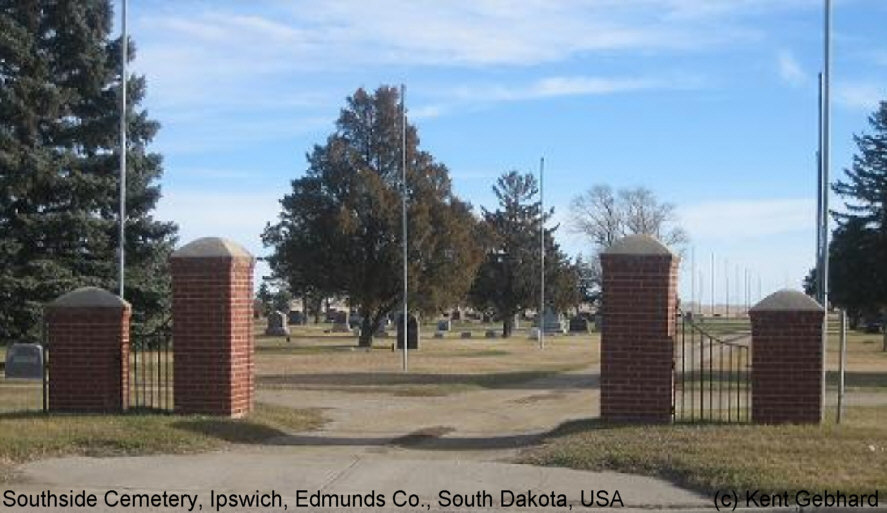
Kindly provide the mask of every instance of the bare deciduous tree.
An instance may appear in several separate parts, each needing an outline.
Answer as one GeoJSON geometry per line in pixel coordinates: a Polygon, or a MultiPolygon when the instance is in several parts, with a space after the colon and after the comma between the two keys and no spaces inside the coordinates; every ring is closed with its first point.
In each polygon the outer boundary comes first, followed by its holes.
{"type": "Polygon", "coordinates": [[[596,185],[573,199],[570,206],[571,216],[570,227],[573,232],[585,234],[598,251],[605,249],[621,237],[634,234],[652,235],[681,254],[689,239],[686,232],[678,226],[673,204],[659,201],[650,189],[642,187],[619,190],[615,195],[611,187],[604,185],[596,185]]]}

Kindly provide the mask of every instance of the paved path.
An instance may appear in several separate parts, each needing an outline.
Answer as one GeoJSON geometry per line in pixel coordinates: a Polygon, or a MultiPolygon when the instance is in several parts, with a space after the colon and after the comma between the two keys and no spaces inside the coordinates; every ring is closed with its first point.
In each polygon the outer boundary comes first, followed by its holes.
{"type": "MultiPolygon", "coordinates": [[[[228,450],[199,455],[134,457],[97,459],[80,457],[44,460],[21,466],[21,482],[8,486],[18,492],[85,490],[96,492],[100,506],[109,488],[121,493],[171,493],[194,494],[199,506],[212,512],[210,493],[278,492],[285,507],[222,509],[226,511],[282,511],[297,508],[299,493],[366,494],[375,491],[386,498],[386,507],[364,508],[369,511],[494,511],[511,497],[501,490],[536,495],[564,494],[567,507],[509,507],[511,511],[553,511],[586,510],[581,503],[582,492],[606,490],[610,499],[617,490],[625,506],[636,508],[694,509],[707,507],[710,500],[660,480],[611,472],[590,472],[509,463],[521,449],[538,441],[538,436],[566,420],[597,416],[598,393],[596,371],[566,373],[502,389],[466,392],[443,397],[394,397],[390,395],[313,390],[261,391],[260,401],[295,407],[323,407],[331,421],[322,430],[283,437],[260,446],[237,446],[228,450]],[[490,493],[493,501],[466,509],[439,504],[441,490],[473,495],[482,489],[490,493]],[[393,494],[399,490],[416,495],[419,506],[402,508],[392,506],[393,494]]],[[[138,508],[138,511],[188,511],[186,507],[138,508]]],[[[109,507],[94,507],[91,511],[123,511],[109,507]]],[[[37,509],[28,511],[71,511],[75,509],[37,509]]],[[[302,511],[325,510],[311,507],[302,511]]],[[[343,511],[332,506],[328,511],[343,511]]]]}

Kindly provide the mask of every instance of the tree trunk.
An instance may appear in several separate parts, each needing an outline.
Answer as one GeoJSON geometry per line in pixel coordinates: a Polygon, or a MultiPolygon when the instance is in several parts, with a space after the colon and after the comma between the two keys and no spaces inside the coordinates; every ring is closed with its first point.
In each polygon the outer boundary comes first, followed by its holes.
{"type": "Polygon", "coordinates": [[[503,335],[502,333],[503,338],[509,338],[513,331],[514,315],[505,315],[503,319],[503,335]]]}
{"type": "Polygon", "coordinates": [[[368,348],[372,347],[373,337],[376,325],[372,320],[369,315],[363,315],[361,323],[361,328],[358,342],[358,346],[368,348]]]}

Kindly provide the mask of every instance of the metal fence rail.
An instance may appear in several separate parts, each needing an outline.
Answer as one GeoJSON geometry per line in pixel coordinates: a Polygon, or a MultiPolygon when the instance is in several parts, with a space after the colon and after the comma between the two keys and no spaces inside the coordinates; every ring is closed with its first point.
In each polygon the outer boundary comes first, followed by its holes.
{"type": "Polygon", "coordinates": [[[130,348],[130,367],[129,408],[137,410],[160,411],[171,411],[173,407],[173,358],[171,328],[166,324],[149,334],[137,334],[132,337],[130,348]]]}
{"type": "Polygon", "coordinates": [[[677,422],[750,423],[751,389],[751,350],[750,337],[742,332],[729,337],[718,338],[689,317],[679,316],[675,341],[674,377],[673,384],[673,420],[677,422]]]}

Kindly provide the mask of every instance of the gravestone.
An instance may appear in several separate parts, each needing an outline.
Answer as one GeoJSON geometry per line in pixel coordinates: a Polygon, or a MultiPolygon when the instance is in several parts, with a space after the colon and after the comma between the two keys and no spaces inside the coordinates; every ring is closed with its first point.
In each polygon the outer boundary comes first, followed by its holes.
{"type": "Polygon", "coordinates": [[[292,310],[288,312],[287,318],[288,324],[293,325],[301,325],[305,323],[305,317],[301,311],[296,310],[292,310]]]}
{"type": "Polygon", "coordinates": [[[5,365],[5,375],[7,379],[17,379],[42,380],[44,371],[43,349],[39,344],[15,343],[7,347],[5,365]]]}
{"type": "Polygon", "coordinates": [[[348,324],[349,318],[349,312],[345,310],[340,310],[334,312],[332,316],[332,322],[335,324],[348,324]]]}
{"type": "Polygon", "coordinates": [[[357,313],[349,314],[348,323],[349,327],[353,329],[357,328],[359,329],[363,321],[363,317],[357,313]]]}
{"type": "Polygon", "coordinates": [[[569,322],[569,333],[588,333],[588,320],[583,317],[572,317],[569,322]]]}
{"type": "MultiPolygon", "coordinates": [[[[565,332],[562,320],[559,315],[555,313],[550,308],[545,310],[543,317],[543,324],[542,326],[545,334],[562,334],[565,332]]],[[[539,323],[538,314],[533,326],[539,327],[539,323]]]]}
{"type": "Polygon", "coordinates": [[[333,326],[331,331],[334,333],[351,333],[351,327],[346,323],[336,322],[333,326]]]}
{"type": "MultiPolygon", "coordinates": [[[[407,326],[408,330],[407,337],[407,349],[418,349],[419,345],[419,329],[418,321],[415,315],[409,315],[407,326]]],[[[402,350],[404,337],[403,330],[403,315],[398,316],[397,331],[397,348],[402,350]]]]}
{"type": "Polygon", "coordinates": [[[461,320],[462,316],[462,314],[460,310],[454,310],[451,315],[450,318],[455,321],[457,321],[461,320]]]}
{"type": "Polygon", "coordinates": [[[287,324],[287,318],[281,311],[272,311],[268,316],[268,323],[265,334],[269,336],[289,336],[289,330],[287,324]]]}
{"type": "Polygon", "coordinates": [[[497,338],[498,334],[496,330],[486,330],[485,333],[485,338],[492,339],[497,338]]]}
{"type": "Polygon", "coordinates": [[[446,332],[451,330],[451,323],[449,319],[446,319],[438,321],[437,326],[437,330],[446,332]]]}
{"type": "Polygon", "coordinates": [[[444,338],[445,334],[445,332],[441,331],[436,331],[433,338],[440,339],[444,338]]]}
{"type": "Polygon", "coordinates": [[[472,332],[470,331],[463,331],[460,336],[461,336],[462,339],[468,339],[472,338],[472,332]]]}

